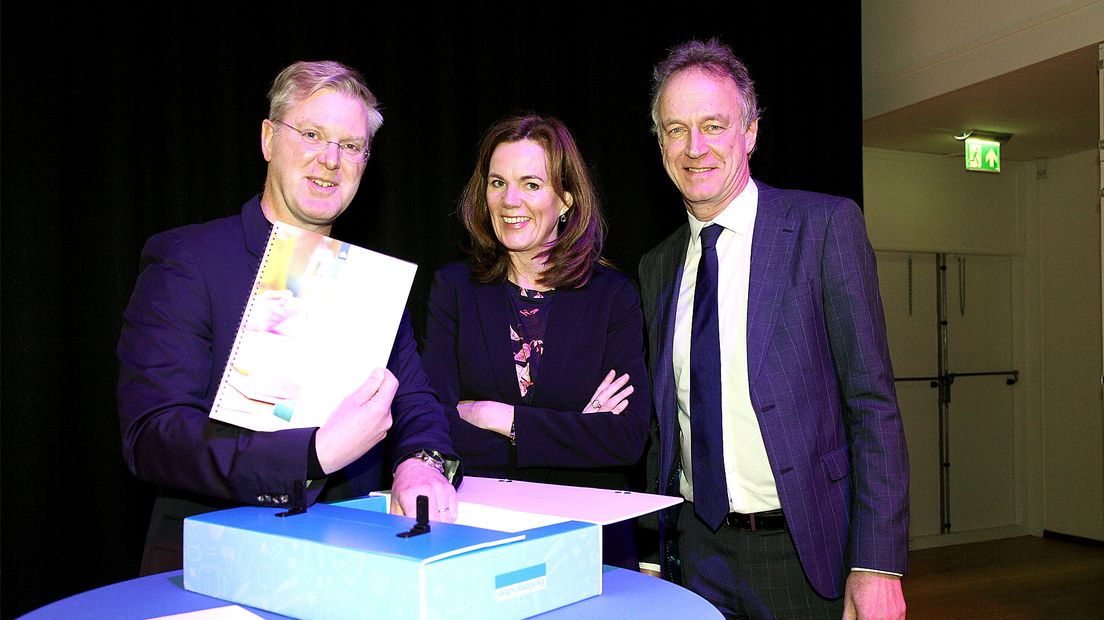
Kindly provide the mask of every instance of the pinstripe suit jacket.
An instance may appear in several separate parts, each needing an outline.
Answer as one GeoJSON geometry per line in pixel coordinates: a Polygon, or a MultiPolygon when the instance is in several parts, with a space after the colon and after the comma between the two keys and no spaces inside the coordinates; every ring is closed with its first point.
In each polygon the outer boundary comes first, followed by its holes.
{"type": "MultiPolygon", "coordinates": [[[[748,299],[747,344],[750,393],[786,518],[806,575],[821,596],[840,597],[846,572],[852,566],[904,574],[907,562],[908,510],[908,461],[901,420],[896,400],[874,258],[860,210],[851,200],[819,194],[773,189],[760,184],[758,210],[753,233],[748,299]]],[[[686,224],[641,259],[640,276],[658,428],[658,491],[678,495],[678,476],[681,465],[672,348],[676,303],[689,236],[686,224]]],[[[677,550],[665,543],[664,568],[677,579],[677,550]]],[[[669,513],[660,534],[678,521],[669,513]]]]}

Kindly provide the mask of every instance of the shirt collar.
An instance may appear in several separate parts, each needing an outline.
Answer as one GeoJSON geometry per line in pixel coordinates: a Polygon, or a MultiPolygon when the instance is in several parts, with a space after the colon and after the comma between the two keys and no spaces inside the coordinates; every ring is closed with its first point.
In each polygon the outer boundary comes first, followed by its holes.
{"type": "Polygon", "coordinates": [[[691,239],[697,243],[701,229],[711,223],[720,225],[726,229],[742,236],[751,236],[757,209],[758,197],[758,187],[750,177],[743,190],[710,222],[703,222],[696,219],[687,211],[691,239]]]}

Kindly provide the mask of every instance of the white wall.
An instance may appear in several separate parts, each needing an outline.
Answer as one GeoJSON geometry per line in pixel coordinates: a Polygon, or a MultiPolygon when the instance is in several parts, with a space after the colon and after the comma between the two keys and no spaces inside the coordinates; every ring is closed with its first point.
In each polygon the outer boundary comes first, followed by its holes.
{"type": "Polygon", "coordinates": [[[1045,178],[1038,179],[1038,210],[1030,216],[1039,231],[1039,336],[1041,355],[1041,402],[1045,450],[1045,529],[1104,541],[1104,428],[1101,417],[1101,268],[1099,199],[1095,181],[1098,171],[1098,151],[1087,151],[1048,161],[1045,178]]]}
{"type": "Polygon", "coordinates": [[[864,148],[864,196],[867,224],[872,242],[878,250],[911,250],[976,254],[1023,255],[1022,222],[1023,202],[1034,176],[1034,166],[1015,162],[1003,162],[1001,174],[965,172],[962,157],[949,157],[864,148]]]}
{"type": "MultiPolygon", "coordinates": [[[[966,173],[961,158],[864,148],[864,187],[866,223],[874,249],[884,256],[886,252],[942,253],[971,255],[967,288],[970,309],[965,324],[957,311],[957,273],[948,273],[951,321],[955,330],[977,319],[976,312],[989,301],[977,298],[988,285],[977,270],[985,260],[976,255],[1007,257],[1011,268],[1003,288],[1010,307],[999,320],[1005,325],[1005,353],[995,356],[968,346],[974,335],[950,334],[957,343],[951,352],[952,372],[1020,369],[1022,379],[1012,387],[1000,385],[999,380],[960,379],[952,389],[951,504],[952,535],[939,536],[930,518],[938,512],[938,489],[930,478],[938,463],[932,426],[938,404],[925,385],[903,384],[898,388],[903,408],[911,407],[906,424],[914,476],[912,547],[919,548],[1042,532],[1042,441],[1038,421],[1036,366],[1029,354],[1028,301],[1024,285],[1026,237],[1025,213],[1032,211],[1035,198],[1035,164],[1003,163],[1001,174],[966,173]],[[1000,421],[992,434],[971,432],[964,435],[963,415],[1000,421]],[[963,497],[960,491],[971,488],[1005,489],[1000,498],[963,497]],[[1003,466],[969,470],[969,464],[988,453],[979,463],[993,463],[1000,450],[1005,450],[1003,466]],[[1004,407],[1004,411],[970,412],[970,407],[1004,407]],[[981,362],[992,357],[1006,362],[981,362]]],[[[891,354],[898,374],[920,361],[926,364],[934,351],[935,326],[905,328],[905,322],[889,321],[891,354]],[[906,331],[923,330],[920,342],[906,331]]],[[[933,262],[917,255],[914,294],[917,315],[927,310],[934,293],[922,290],[935,282],[927,266],[933,262]]],[[[882,281],[883,297],[901,296],[900,282],[882,281]]],[[[887,311],[903,302],[886,299],[887,311]]]]}
{"type": "Polygon", "coordinates": [[[1047,161],[1045,178],[1036,178],[1036,163],[1007,162],[1001,175],[963,172],[961,158],[864,149],[864,188],[867,225],[875,250],[984,254],[1015,257],[1016,274],[1013,280],[1014,365],[1023,373],[1017,391],[1014,437],[1018,468],[993,475],[1021,477],[1016,483],[1019,525],[1027,532],[1038,534],[1045,529],[1104,541],[1104,426],[1101,419],[1101,271],[1096,150],[1047,161]]]}

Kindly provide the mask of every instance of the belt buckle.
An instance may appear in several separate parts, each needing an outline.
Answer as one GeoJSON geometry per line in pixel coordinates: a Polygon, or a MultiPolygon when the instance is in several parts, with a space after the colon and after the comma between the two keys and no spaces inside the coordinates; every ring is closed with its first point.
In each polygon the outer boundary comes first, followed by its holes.
{"type": "Polygon", "coordinates": [[[725,518],[725,524],[730,528],[741,531],[755,531],[756,527],[754,523],[754,515],[735,512],[730,512],[725,518]]]}
{"type": "Polygon", "coordinates": [[[748,530],[752,532],[756,532],[758,528],[757,529],[756,517],[755,513],[749,513],[748,515],[749,525],[748,530]]]}

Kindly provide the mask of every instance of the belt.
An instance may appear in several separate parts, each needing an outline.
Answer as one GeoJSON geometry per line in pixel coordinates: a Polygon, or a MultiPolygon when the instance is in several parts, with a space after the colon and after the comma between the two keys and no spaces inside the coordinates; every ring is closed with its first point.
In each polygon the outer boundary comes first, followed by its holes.
{"type": "Polygon", "coordinates": [[[748,514],[733,512],[727,514],[722,523],[726,526],[734,529],[751,531],[776,530],[784,530],[788,527],[781,509],[748,514]]]}

